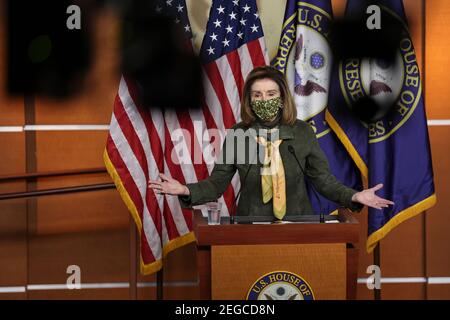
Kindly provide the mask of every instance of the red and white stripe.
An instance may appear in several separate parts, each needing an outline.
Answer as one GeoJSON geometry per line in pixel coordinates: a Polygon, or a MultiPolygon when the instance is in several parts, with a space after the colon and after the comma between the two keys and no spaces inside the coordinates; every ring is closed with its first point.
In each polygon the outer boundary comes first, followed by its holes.
{"type": "MultiPolygon", "coordinates": [[[[106,149],[109,158],[138,214],[138,223],[141,227],[141,254],[143,265],[148,266],[163,259],[164,248],[167,243],[191,232],[192,226],[190,211],[181,208],[177,197],[157,194],[148,187],[149,180],[158,180],[161,171],[183,183],[195,183],[208,177],[214,165],[214,156],[210,142],[212,129],[216,129],[223,138],[227,130],[240,120],[240,99],[245,78],[254,67],[269,64],[263,37],[262,37],[215,61],[203,66],[204,78],[205,100],[202,108],[183,111],[163,111],[156,108],[147,109],[137,104],[135,85],[132,80],[123,77],[115,100],[114,107],[106,149]]],[[[239,187],[239,177],[235,174],[231,185],[219,200],[225,203],[223,213],[228,216],[234,209],[234,196],[239,187]]]]}

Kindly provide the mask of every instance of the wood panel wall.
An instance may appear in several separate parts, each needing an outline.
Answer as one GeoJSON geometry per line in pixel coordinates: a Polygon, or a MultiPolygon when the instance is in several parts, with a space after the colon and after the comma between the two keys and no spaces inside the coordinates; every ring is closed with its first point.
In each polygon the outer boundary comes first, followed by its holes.
{"type": "MultiPolygon", "coordinates": [[[[66,284],[66,267],[73,264],[81,266],[83,283],[128,283],[132,275],[130,257],[136,244],[131,240],[129,215],[117,192],[113,190],[25,200],[0,201],[0,288],[50,284],[66,284]]],[[[450,277],[450,216],[449,209],[450,161],[450,125],[429,127],[438,203],[433,209],[400,225],[381,242],[381,269],[383,278],[397,279],[400,283],[382,283],[382,299],[450,299],[450,284],[428,284],[419,280],[431,277],[450,277]],[[412,278],[419,278],[418,282],[404,283],[412,278]]],[[[25,97],[9,97],[5,91],[5,29],[3,24],[0,28],[0,127],[30,124],[109,124],[114,96],[117,90],[120,76],[116,71],[118,63],[118,42],[116,37],[119,25],[116,13],[110,9],[105,9],[98,14],[93,32],[95,41],[94,64],[84,84],[84,90],[77,96],[63,103],[39,97],[25,101],[25,97]]],[[[107,135],[107,131],[39,131],[34,133],[14,132],[0,132],[0,175],[18,174],[33,170],[46,171],[90,168],[102,166],[102,153],[107,135]]],[[[443,0],[424,1],[420,0],[404,0],[424,84],[428,119],[450,119],[447,103],[450,99],[447,83],[450,79],[450,62],[447,53],[450,49],[450,26],[447,22],[450,18],[450,2],[443,0]]],[[[172,299],[198,299],[195,245],[191,244],[170,254],[165,263],[165,297],[172,299]]],[[[126,299],[131,296],[128,288],[61,290],[28,290],[24,292],[0,293],[0,299],[74,299],[126,299]]],[[[35,183],[16,182],[0,183],[0,193],[106,182],[110,181],[107,175],[96,175],[38,179],[35,183]]],[[[270,56],[275,55],[286,1],[258,0],[270,56]]],[[[200,46],[211,0],[203,1],[188,0],[196,47],[200,46]]],[[[155,276],[139,276],[137,280],[145,285],[137,290],[137,299],[155,299],[155,276]]],[[[366,268],[373,263],[373,256],[366,253],[362,242],[359,260],[358,278],[367,278],[366,268]]],[[[367,226],[367,209],[357,215],[361,225],[361,237],[365,242],[367,226]]],[[[358,299],[373,299],[373,292],[360,283],[358,290],[358,299]]],[[[335,17],[343,13],[345,0],[332,0],[335,17]]],[[[0,16],[4,18],[4,8],[0,5],[0,16]]]]}
{"type": "MultiPolygon", "coordinates": [[[[450,217],[450,205],[450,175],[449,171],[450,165],[450,145],[449,141],[450,135],[450,126],[433,126],[429,129],[433,159],[433,163],[438,200],[437,205],[428,212],[424,229],[426,255],[425,264],[427,277],[449,277],[450,273],[450,217]]],[[[449,21],[450,13],[450,2],[441,0],[426,1],[425,48],[425,62],[426,82],[425,95],[427,107],[427,114],[429,119],[450,119],[450,109],[448,105],[450,93],[446,85],[449,81],[450,61],[446,54],[450,48],[450,40],[448,36],[450,29],[449,21]]],[[[427,297],[431,299],[450,299],[450,283],[445,284],[428,284],[427,289],[427,297]]]]}

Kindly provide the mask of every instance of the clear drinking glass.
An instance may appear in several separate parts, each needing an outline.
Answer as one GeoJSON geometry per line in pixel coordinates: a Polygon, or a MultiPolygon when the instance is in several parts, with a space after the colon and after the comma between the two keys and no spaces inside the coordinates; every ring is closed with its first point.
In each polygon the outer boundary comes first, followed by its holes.
{"type": "Polygon", "coordinates": [[[222,203],[216,202],[210,202],[206,204],[208,213],[208,224],[211,225],[220,225],[221,209],[221,207],[222,203]]]}

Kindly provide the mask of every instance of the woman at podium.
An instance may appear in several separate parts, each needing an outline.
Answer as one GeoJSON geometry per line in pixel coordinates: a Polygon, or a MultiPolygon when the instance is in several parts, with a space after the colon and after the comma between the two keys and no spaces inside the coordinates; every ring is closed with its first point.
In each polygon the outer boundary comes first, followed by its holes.
{"type": "Polygon", "coordinates": [[[313,211],[309,200],[305,183],[305,175],[317,191],[327,198],[353,211],[360,211],[364,205],[380,209],[393,204],[393,202],[377,196],[375,192],[383,187],[381,183],[372,188],[358,191],[343,185],[330,171],[326,157],[320,147],[312,127],[307,123],[298,119],[294,101],[283,73],[272,67],[256,67],[248,76],[244,85],[241,103],[241,121],[228,130],[221,150],[210,176],[198,182],[184,185],[172,178],[160,174],[161,181],[150,181],[149,186],[159,193],[177,195],[183,207],[190,207],[217,200],[225,191],[234,175],[238,170],[241,184],[240,199],[236,214],[241,215],[274,216],[280,220],[286,215],[312,215],[313,211]]]}

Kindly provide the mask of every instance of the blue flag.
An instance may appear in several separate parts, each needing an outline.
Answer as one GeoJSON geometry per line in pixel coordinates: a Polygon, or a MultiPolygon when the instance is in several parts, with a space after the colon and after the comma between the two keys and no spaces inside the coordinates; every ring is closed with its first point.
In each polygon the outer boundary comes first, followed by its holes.
{"type": "MultiPolygon", "coordinates": [[[[315,132],[321,147],[328,159],[331,172],[344,184],[357,190],[361,190],[362,186],[360,173],[347,152],[337,137],[328,125],[325,119],[325,112],[327,108],[332,64],[332,56],[328,38],[332,19],[332,8],[330,0],[310,0],[306,1],[288,0],[286,7],[282,33],[280,39],[277,55],[271,63],[274,67],[286,74],[297,108],[298,118],[308,122],[315,132]]],[[[312,194],[311,184],[307,183],[307,188],[312,206],[315,212],[322,210],[325,214],[334,213],[338,205],[319,195],[320,204],[312,194]]]]}
{"type": "MultiPolygon", "coordinates": [[[[391,63],[374,58],[358,58],[343,60],[333,71],[329,108],[326,117],[327,121],[343,143],[362,173],[368,179],[369,187],[383,182],[384,188],[377,192],[379,196],[394,201],[395,205],[381,210],[369,208],[367,249],[370,253],[379,241],[391,230],[402,222],[432,207],[436,201],[431,157],[426,117],[422,94],[422,89],[417,59],[408,29],[402,0],[386,0],[377,2],[383,14],[398,21],[403,27],[401,39],[396,57],[391,63]],[[361,97],[369,97],[381,105],[382,103],[395,106],[392,110],[379,120],[372,123],[365,123],[355,117],[350,108],[361,97]]],[[[345,15],[361,10],[361,0],[348,0],[345,15]]]]}

